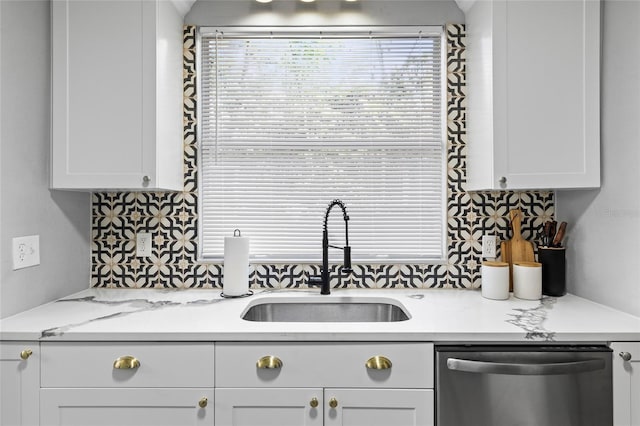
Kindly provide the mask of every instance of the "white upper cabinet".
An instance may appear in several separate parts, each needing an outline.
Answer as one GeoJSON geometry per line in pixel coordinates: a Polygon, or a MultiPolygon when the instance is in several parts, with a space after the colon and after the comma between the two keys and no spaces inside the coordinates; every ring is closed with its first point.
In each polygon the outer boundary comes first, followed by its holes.
{"type": "Polygon", "coordinates": [[[182,190],[183,153],[182,118],[182,45],[183,17],[172,2],[159,0],[53,0],[52,5],[52,154],[51,187],[55,189],[100,190],[182,190]]]}
{"type": "Polygon", "coordinates": [[[583,188],[600,187],[600,52],[601,6],[599,0],[520,0],[490,0],[473,2],[466,12],[467,58],[468,190],[583,188]]]}

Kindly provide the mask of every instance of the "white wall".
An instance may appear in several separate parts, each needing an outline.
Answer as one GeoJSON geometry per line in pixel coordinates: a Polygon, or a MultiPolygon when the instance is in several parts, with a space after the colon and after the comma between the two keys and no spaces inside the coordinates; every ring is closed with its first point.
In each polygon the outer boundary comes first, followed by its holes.
{"type": "Polygon", "coordinates": [[[633,314],[640,317],[640,26],[640,1],[605,0],[604,5],[601,127],[602,187],[598,190],[557,192],[557,218],[569,221],[570,227],[567,239],[568,251],[568,288],[570,292],[633,314]]]}
{"type": "MultiPolygon", "coordinates": [[[[0,0],[0,318],[88,287],[89,275],[89,194],[48,190],[50,88],[49,1],[0,0]],[[41,243],[41,266],[15,271],[11,270],[11,237],[40,233],[41,243]]],[[[557,209],[559,218],[572,224],[567,238],[569,291],[582,296],[640,316],[640,56],[637,51],[640,44],[640,1],[604,0],[602,101],[602,186],[601,190],[557,192],[557,209]]],[[[464,17],[453,1],[387,1],[375,0],[356,3],[346,11],[342,2],[329,0],[315,5],[316,10],[299,10],[300,6],[292,0],[273,2],[270,9],[251,2],[233,0],[198,0],[185,19],[185,23],[199,25],[314,25],[399,24],[414,25],[464,22],[464,17]]]]}
{"type": "Polygon", "coordinates": [[[73,193],[49,190],[50,86],[50,1],[0,0],[0,252],[0,318],[89,287],[90,195],[85,193],[73,193]],[[41,265],[16,271],[12,271],[11,241],[13,237],[40,234],[41,265]]]}
{"type": "Polygon", "coordinates": [[[308,4],[295,0],[278,0],[268,4],[260,4],[254,1],[222,0],[197,0],[185,18],[185,24],[207,26],[242,25],[250,26],[307,25],[439,25],[447,23],[464,23],[464,15],[453,0],[368,0],[350,3],[339,0],[323,0],[308,4]]]}

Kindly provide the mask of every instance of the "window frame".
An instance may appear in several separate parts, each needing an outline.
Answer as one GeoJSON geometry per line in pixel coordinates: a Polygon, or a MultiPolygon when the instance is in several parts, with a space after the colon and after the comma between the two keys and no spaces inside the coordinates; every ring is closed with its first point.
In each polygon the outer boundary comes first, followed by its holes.
{"type": "MultiPolygon", "coordinates": [[[[202,79],[200,75],[202,67],[201,61],[202,35],[214,34],[218,31],[230,30],[235,36],[244,32],[252,36],[272,37],[271,33],[282,34],[295,34],[300,38],[301,32],[346,37],[350,31],[356,33],[358,38],[368,31],[381,35],[402,37],[410,35],[414,36],[419,32],[440,38],[441,91],[440,114],[441,119],[440,133],[442,154],[441,163],[441,190],[442,200],[440,257],[427,257],[421,256],[401,258],[375,259],[371,258],[358,264],[377,264],[381,263],[398,264],[406,263],[437,264],[446,263],[448,254],[448,132],[447,52],[446,31],[444,25],[432,25],[388,26],[384,25],[368,26],[249,26],[233,26],[198,27],[196,34],[196,105],[197,121],[202,117],[202,79]]],[[[203,238],[201,214],[203,210],[202,159],[202,127],[199,122],[197,129],[197,187],[198,193],[197,262],[223,262],[223,255],[205,256],[203,252],[203,238]]],[[[250,262],[255,264],[318,263],[321,259],[320,241],[318,241],[318,259],[298,259],[294,257],[285,260],[262,257],[250,257],[250,262]]],[[[322,227],[320,218],[317,226],[322,227]]]]}

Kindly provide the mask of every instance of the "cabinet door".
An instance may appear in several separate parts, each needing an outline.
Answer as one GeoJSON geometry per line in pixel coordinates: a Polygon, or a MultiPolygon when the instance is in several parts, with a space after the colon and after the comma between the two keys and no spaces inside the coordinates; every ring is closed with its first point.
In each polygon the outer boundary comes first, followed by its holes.
{"type": "Polygon", "coordinates": [[[325,389],[324,396],[325,426],[430,426],[434,424],[434,395],[432,390],[400,389],[325,389]],[[334,408],[329,406],[333,402],[334,408]]]}
{"type": "Polygon", "coordinates": [[[613,350],[613,384],[614,424],[617,426],[640,426],[640,342],[614,342],[611,346],[613,350]],[[626,360],[622,357],[627,357],[628,353],[631,358],[626,360]]]}
{"type": "Polygon", "coordinates": [[[76,188],[83,184],[93,188],[109,187],[105,179],[108,174],[112,185],[131,186],[133,178],[141,188],[145,160],[143,126],[143,48],[155,50],[155,46],[144,46],[142,27],[143,13],[143,1],[71,1],[65,0],[52,2],[53,58],[53,112],[52,187],[57,188],[76,188]]]}
{"type": "Polygon", "coordinates": [[[178,190],[182,188],[182,81],[182,19],[169,1],[122,0],[58,0],[52,2],[52,112],[51,187],[57,189],[165,189],[178,190]]]}
{"type": "Polygon", "coordinates": [[[600,23],[601,5],[597,0],[518,1],[492,0],[475,2],[466,15],[467,34],[468,110],[468,190],[500,189],[579,188],[600,186],[600,23]]]}
{"type": "Polygon", "coordinates": [[[495,154],[505,158],[505,168],[497,173],[507,177],[507,188],[598,187],[600,183],[599,168],[599,134],[600,3],[592,0],[546,2],[540,1],[499,2],[504,7],[503,14],[507,24],[504,42],[506,88],[502,94],[507,103],[497,110],[504,119],[497,128],[505,140],[507,147],[495,154]]]}
{"type": "Polygon", "coordinates": [[[205,425],[214,426],[214,394],[212,389],[166,389],[132,388],[126,389],[46,388],[41,390],[41,406],[40,415],[41,425],[70,426],[174,426],[205,425]]]}
{"type": "Polygon", "coordinates": [[[0,342],[0,425],[24,426],[38,425],[39,388],[39,365],[40,359],[38,343],[20,342],[0,342]],[[21,357],[22,351],[32,351],[26,352],[21,357]]]}
{"type": "Polygon", "coordinates": [[[216,398],[215,426],[321,426],[323,422],[322,407],[322,389],[304,388],[217,388],[215,392],[216,398]]]}

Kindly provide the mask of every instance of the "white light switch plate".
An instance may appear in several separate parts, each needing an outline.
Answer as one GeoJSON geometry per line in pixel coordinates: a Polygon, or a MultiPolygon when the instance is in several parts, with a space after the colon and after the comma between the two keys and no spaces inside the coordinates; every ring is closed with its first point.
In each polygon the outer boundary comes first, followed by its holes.
{"type": "Polygon", "coordinates": [[[39,243],[39,235],[32,235],[34,236],[17,237],[12,239],[13,270],[16,270],[40,264],[39,243]]]}
{"type": "Polygon", "coordinates": [[[136,256],[141,257],[147,257],[151,256],[152,243],[151,238],[151,233],[138,233],[136,239],[136,256]]]}

